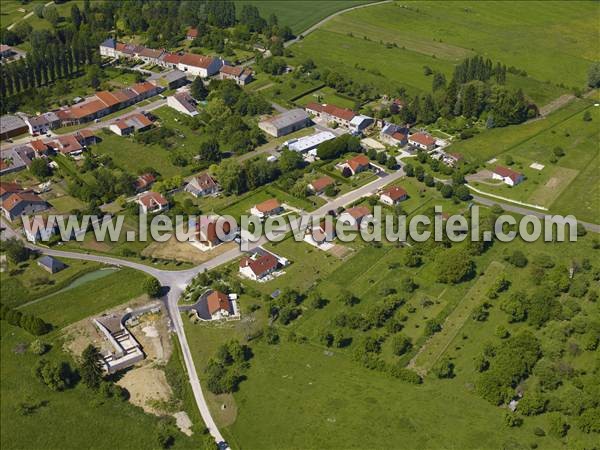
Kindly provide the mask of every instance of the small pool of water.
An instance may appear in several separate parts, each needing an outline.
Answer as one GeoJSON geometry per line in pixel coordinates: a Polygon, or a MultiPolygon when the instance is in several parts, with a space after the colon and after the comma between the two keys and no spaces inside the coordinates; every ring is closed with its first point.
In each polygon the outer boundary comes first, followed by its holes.
{"type": "Polygon", "coordinates": [[[65,287],[57,291],[45,296],[35,300],[35,302],[48,298],[83,285],[89,282],[97,280],[103,278],[116,272],[121,269],[114,267],[108,267],[100,269],[87,273],[78,278],[71,283],[65,287]]]}

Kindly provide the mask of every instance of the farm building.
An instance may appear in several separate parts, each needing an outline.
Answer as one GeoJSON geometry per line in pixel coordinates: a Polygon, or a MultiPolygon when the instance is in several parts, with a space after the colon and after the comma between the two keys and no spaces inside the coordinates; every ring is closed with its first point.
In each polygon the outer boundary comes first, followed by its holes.
{"type": "Polygon", "coordinates": [[[304,110],[298,109],[293,109],[259,122],[258,127],[271,136],[278,137],[283,136],[307,127],[310,123],[310,119],[308,115],[304,110]]]}
{"type": "Polygon", "coordinates": [[[283,145],[288,147],[288,149],[298,152],[303,153],[309,152],[310,154],[313,150],[316,155],[316,148],[322,143],[336,138],[336,135],[331,132],[327,131],[322,131],[324,132],[319,132],[313,135],[290,140],[285,142],[283,145]]]}

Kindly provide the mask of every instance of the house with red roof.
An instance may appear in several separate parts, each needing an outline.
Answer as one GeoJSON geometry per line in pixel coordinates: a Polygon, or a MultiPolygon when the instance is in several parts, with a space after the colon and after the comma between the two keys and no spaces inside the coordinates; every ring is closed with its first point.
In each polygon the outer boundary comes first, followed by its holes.
{"type": "Polygon", "coordinates": [[[408,143],[408,129],[392,123],[385,123],[381,130],[380,135],[380,139],[384,144],[402,147],[408,143]]]}
{"type": "Polygon", "coordinates": [[[149,189],[154,182],[156,181],[156,177],[151,173],[146,173],[141,175],[136,179],[135,184],[136,185],[134,185],[137,192],[143,192],[149,189]]]}
{"type": "Polygon", "coordinates": [[[274,255],[261,249],[261,251],[257,252],[250,256],[243,257],[240,261],[239,266],[239,274],[254,281],[259,281],[264,280],[281,266],[280,260],[274,255]]]}
{"type": "Polygon", "coordinates": [[[407,192],[403,188],[396,186],[391,186],[382,190],[379,197],[380,201],[385,204],[391,206],[395,205],[402,201],[406,200],[408,196],[407,192]]]}
{"type": "Polygon", "coordinates": [[[515,186],[522,182],[525,178],[523,174],[515,171],[509,168],[502,166],[498,166],[493,170],[493,174],[492,178],[495,179],[502,180],[506,184],[510,186],[515,186]]]}
{"type": "Polygon", "coordinates": [[[54,149],[54,151],[58,152],[64,155],[74,157],[80,156],[83,152],[84,148],[80,142],[75,135],[63,135],[65,136],[60,136],[54,141],[49,142],[48,145],[54,149]]]}
{"type": "Polygon", "coordinates": [[[197,28],[191,27],[189,27],[186,32],[186,39],[189,40],[193,40],[197,38],[199,34],[197,28]]]}
{"type": "Polygon", "coordinates": [[[315,180],[308,184],[308,188],[312,191],[317,194],[324,192],[326,188],[336,183],[331,177],[327,176],[323,176],[315,180]]]}
{"type": "Polygon", "coordinates": [[[234,313],[231,302],[230,301],[229,296],[219,291],[212,291],[206,298],[208,311],[211,317],[211,320],[218,320],[223,319],[228,317],[234,313]]]}
{"type": "Polygon", "coordinates": [[[426,133],[422,132],[418,132],[411,135],[408,139],[408,143],[413,146],[426,151],[432,150],[435,146],[435,139],[430,135],[426,133]]]}
{"type": "Polygon", "coordinates": [[[199,243],[201,250],[210,250],[224,242],[219,236],[219,233],[224,238],[232,233],[231,224],[227,221],[219,222],[218,217],[214,216],[207,217],[203,215],[196,221],[195,228],[196,230],[195,241],[199,243]]]}
{"type": "Polygon", "coordinates": [[[357,115],[352,110],[338,107],[334,105],[326,104],[320,104],[312,102],[305,106],[305,111],[315,117],[320,118],[329,123],[332,122],[349,129],[351,120],[357,115]]]}
{"type": "Polygon", "coordinates": [[[365,206],[357,206],[348,209],[341,214],[340,213],[339,219],[340,221],[348,224],[354,228],[358,229],[360,225],[364,219],[371,215],[369,208],[365,206]]]}
{"type": "Polygon", "coordinates": [[[182,71],[192,75],[204,78],[217,74],[224,63],[220,58],[215,58],[196,54],[186,53],[181,56],[177,68],[182,71]]]}
{"type": "Polygon", "coordinates": [[[204,173],[200,175],[193,177],[191,181],[185,186],[184,190],[188,192],[196,197],[201,197],[209,195],[215,195],[219,190],[219,186],[214,178],[207,173],[204,173]]]}
{"type": "Polygon", "coordinates": [[[168,209],[169,205],[168,200],[164,196],[157,192],[149,191],[142,194],[138,197],[137,202],[139,204],[141,212],[145,214],[152,214],[160,212],[168,209]]]}
{"type": "Polygon", "coordinates": [[[223,65],[220,69],[218,78],[222,80],[226,79],[230,79],[235,81],[239,86],[244,86],[253,80],[253,74],[251,70],[245,67],[241,66],[235,66],[223,65]]]}
{"type": "Polygon", "coordinates": [[[348,170],[350,175],[355,175],[359,173],[369,169],[371,166],[371,164],[368,157],[363,154],[360,154],[346,161],[338,166],[342,171],[343,175],[348,170]]]}
{"type": "Polygon", "coordinates": [[[7,198],[14,193],[24,192],[25,191],[20,184],[12,182],[0,182],[0,202],[4,201],[7,198]]]}
{"type": "Polygon", "coordinates": [[[250,213],[262,219],[267,217],[279,214],[283,212],[283,208],[277,199],[273,198],[257,204],[251,208],[250,213]]]}
{"type": "Polygon", "coordinates": [[[11,221],[23,215],[31,215],[48,209],[50,205],[47,202],[37,195],[33,193],[24,191],[10,193],[4,200],[3,198],[0,208],[5,217],[10,221],[11,221]]]}
{"type": "Polygon", "coordinates": [[[135,132],[142,132],[152,127],[153,122],[144,115],[140,113],[135,113],[128,116],[117,119],[109,126],[109,129],[119,136],[126,136],[132,134],[135,132]]]}

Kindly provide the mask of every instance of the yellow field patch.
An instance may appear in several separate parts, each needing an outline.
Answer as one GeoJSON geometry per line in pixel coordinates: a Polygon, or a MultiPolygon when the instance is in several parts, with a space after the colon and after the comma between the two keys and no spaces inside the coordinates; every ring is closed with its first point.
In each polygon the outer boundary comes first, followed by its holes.
{"type": "Polygon", "coordinates": [[[579,174],[578,170],[560,167],[556,167],[548,180],[534,191],[529,198],[529,202],[535,204],[542,205],[549,208],[551,205],[579,174]]]}

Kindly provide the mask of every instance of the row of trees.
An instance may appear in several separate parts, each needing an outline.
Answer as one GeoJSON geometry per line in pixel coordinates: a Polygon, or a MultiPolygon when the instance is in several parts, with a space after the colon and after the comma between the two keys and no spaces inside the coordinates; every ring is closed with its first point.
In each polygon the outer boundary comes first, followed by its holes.
{"type": "Polygon", "coordinates": [[[43,335],[52,330],[52,325],[40,318],[27,313],[23,313],[20,311],[9,307],[3,304],[0,304],[0,320],[6,320],[11,325],[19,327],[35,336],[43,335]]]}

